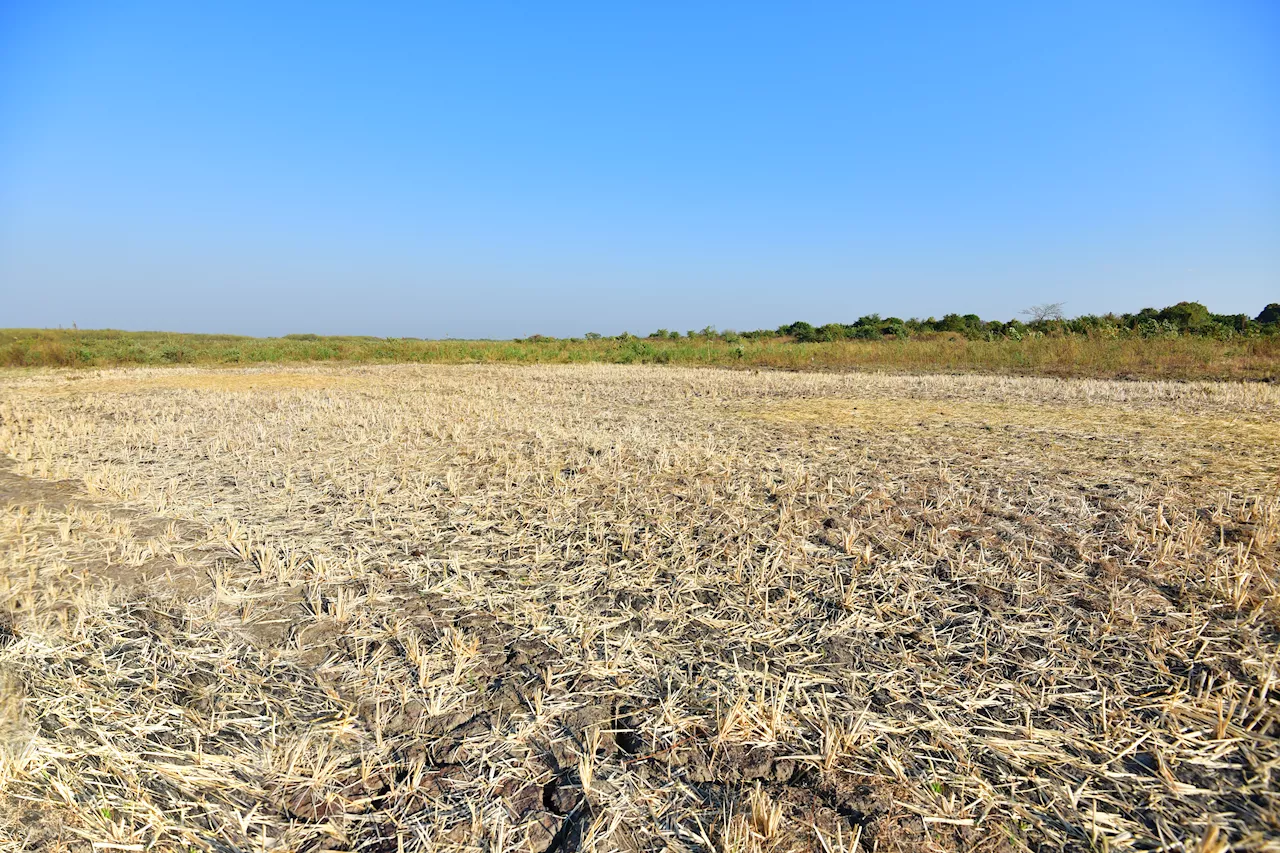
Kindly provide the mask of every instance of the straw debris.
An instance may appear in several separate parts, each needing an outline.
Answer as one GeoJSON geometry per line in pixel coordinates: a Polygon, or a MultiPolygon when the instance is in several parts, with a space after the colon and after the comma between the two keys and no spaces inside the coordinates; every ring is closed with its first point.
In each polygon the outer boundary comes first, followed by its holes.
{"type": "Polygon", "coordinates": [[[0,375],[0,850],[528,851],[1026,850],[1280,850],[1280,434],[1280,392],[1275,387],[976,377],[782,374],[622,366],[469,366],[305,367],[280,371],[109,370],[73,383],[52,371],[0,375]]]}

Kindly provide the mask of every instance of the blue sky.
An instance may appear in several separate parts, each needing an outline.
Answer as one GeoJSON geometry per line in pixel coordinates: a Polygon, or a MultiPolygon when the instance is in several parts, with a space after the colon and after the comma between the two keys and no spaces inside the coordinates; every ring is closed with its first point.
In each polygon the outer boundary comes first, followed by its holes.
{"type": "Polygon", "coordinates": [[[298,332],[470,337],[774,326],[796,319],[846,322],[870,312],[907,317],[961,311],[1005,320],[1030,303],[1066,300],[1068,313],[1122,311],[1198,298],[1218,312],[1255,312],[1280,297],[1280,4],[1267,0],[1048,2],[633,3],[0,2],[0,326],[67,326],[279,334],[298,332]]]}

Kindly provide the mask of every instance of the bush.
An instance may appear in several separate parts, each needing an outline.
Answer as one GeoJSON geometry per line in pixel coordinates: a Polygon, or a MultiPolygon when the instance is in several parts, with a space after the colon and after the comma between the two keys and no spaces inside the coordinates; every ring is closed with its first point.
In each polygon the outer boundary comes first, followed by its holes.
{"type": "Polygon", "coordinates": [[[816,330],[810,323],[803,321],[797,321],[788,325],[778,328],[781,335],[794,337],[797,342],[813,342],[817,340],[816,330]]]}
{"type": "Polygon", "coordinates": [[[1209,312],[1207,307],[1200,303],[1183,301],[1163,309],[1158,313],[1156,319],[1169,324],[1180,330],[1197,330],[1209,324],[1209,312]]]}
{"type": "Polygon", "coordinates": [[[1262,310],[1256,318],[1256,323],[1267,325],[1280,324],[1280,303],[1270,303],[1262,310]]]}
{"type": "Polygon", "coordinates": [[[649,364],[665,364],[670,362],[671,358],[670,352],[664,349],[658,349],[646,342],[633,337],[628,342],[628,346],[622,348],[614,359],[615,363],[624,364],[638,363],[649,364]]]}
{"type": "Polygon", "coordinates": [[[194,359],[193,354],[187,349],[179,345],[170,345],[161,349],[160,354],[160,359],[168,363],[191,363],[194,359]]]}
{"type": "Polygon", "coordinates": [[[1226,326],[1238,333],[1246,333],[1254,323],[1248,315],[1241,313],[1240,314],[1226,315],[1210,314],[1211,325],[1216,324],[1226,326]]]}
{"type": "Polygon", "coordinates": [[[1177,338],[1179,329],[1169,321],[1150,318],[1142,320],[1138,325],[1137,332],[1143,339],[1166,338],[1177,338]]]}

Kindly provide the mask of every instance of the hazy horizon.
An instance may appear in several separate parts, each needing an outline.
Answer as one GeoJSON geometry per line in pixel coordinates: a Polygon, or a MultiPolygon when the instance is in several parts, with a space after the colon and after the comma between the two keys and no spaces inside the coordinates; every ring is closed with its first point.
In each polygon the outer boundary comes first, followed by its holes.
{"type": "Polygon", "coordinates": [[[907,3],[884,7],[740,4],[378,6],[228,3],[198,9],[154,2],[5,4],[0,23],[0,327],[68,327],[274,335],[300,333],[501,339],[533,335],[770,328],[795,320],[847,322],[867,313],[921,318],[956,312],[1007,320],[1032,303],[1065,301],[1068,314],[1123,312],[1197,299],[1216,312],[1254,314],[1280,296],[1280,7],[1257,0],[1210,2],[1060,5],[907,3]]]}

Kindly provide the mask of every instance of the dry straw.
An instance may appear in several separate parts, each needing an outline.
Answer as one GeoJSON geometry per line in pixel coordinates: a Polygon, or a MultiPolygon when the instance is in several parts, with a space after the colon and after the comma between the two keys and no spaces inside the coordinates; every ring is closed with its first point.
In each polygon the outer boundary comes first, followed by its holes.
{"type": "Polygon", "coordinates": [[[945,377],[825,376],[623,367],[395,367],[270,371],[128,370],[0,376],[0,748],[0,850],[412,851],[1049,849],[1280,850],[1280,648],[1278,442],[1280,391],[1264,386],[945,377]]]}

